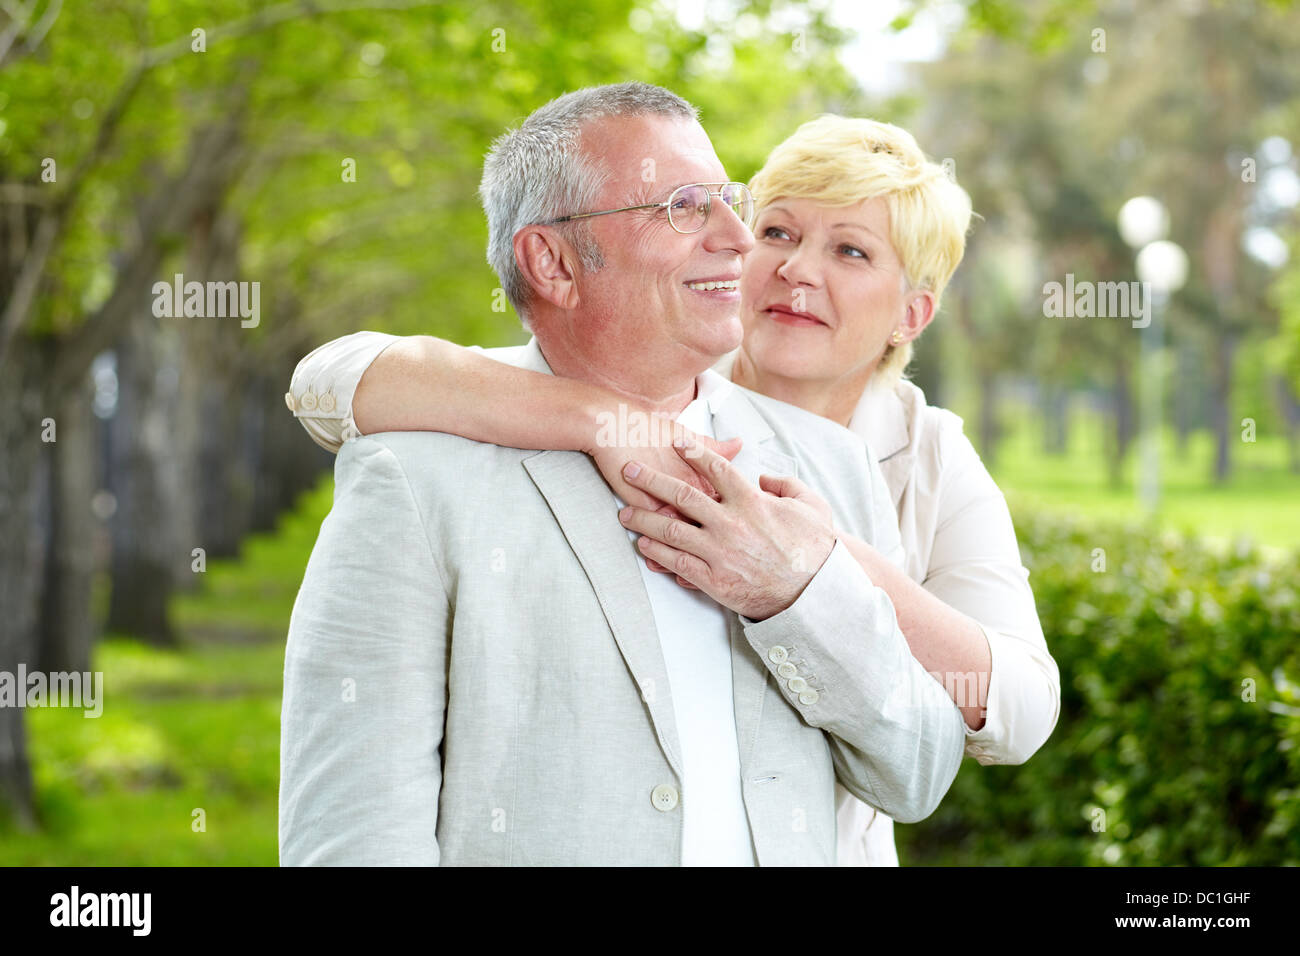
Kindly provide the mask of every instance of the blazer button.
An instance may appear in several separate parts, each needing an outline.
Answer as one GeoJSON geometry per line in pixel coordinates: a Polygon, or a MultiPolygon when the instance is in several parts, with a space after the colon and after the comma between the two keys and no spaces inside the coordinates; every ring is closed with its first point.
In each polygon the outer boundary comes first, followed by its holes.
{"type": "Polygon", "coordinates": [[[784,663],[788,657],[787,649],[782,646],[778,645],[770,648],[768,656],[771,661],[778,664],[784,663]]]}
{"type": "Polygon", "coordinates": [[[816,690],[810,689],[799,694],[799,700],[801,704],[810,705],[816,703],[819,698],[819,694],[816,690]]]}
{"type": "Polygon", "coordinates": [[[652,803],[657,810],[668,812],[674,809],[678,804],[679,797],[678,792],[674,787],[664,784],[656,787],[652,792],[652,803]]]}
{"type": "Polygon", "coordinates": [[[301,396],[299,403],[302,409],[306,411],[314,411],[317,407],[317,399],[313,392],[309,391],[301,396]]]}
{"type": "Polygon", "coordinates": [[[807,681],[800,677],[793,677],[788,682],[788,686],[791,691],[797,694],[806,691],[808,687],[807,681]]]}
{"type": "Polygon", "coordinates": [[[287,406],[290,411],[295,411],[296,407],[294,398],[291,392],[286,392],[284,397],[287,406]]]}
{"type": "Polygon", "coordinates": [[[792,663],[788,661],[780,664],[777,670],[778,675],[784,678],[793,678],[797,673],[797,667],[792,663]]]}
{"type": "Polygon", "coordinates": [[[320,410],[327,414],[333,412],[336,406],[335,398],[332,394],[326,393],[320,397],[318,405],[320,410]]]}

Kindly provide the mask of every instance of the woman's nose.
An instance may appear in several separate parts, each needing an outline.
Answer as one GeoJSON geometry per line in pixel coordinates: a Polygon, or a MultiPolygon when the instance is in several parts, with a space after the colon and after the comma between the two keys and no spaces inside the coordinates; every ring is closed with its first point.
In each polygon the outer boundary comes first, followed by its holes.
{"type": "Polygon", "coordinates": [[[809,261],[809,256],[796,250],[776,269],[777,275],[792,285],[798,286],[803,285],[816,286],[821,278],[814,264],[809,261]]]}

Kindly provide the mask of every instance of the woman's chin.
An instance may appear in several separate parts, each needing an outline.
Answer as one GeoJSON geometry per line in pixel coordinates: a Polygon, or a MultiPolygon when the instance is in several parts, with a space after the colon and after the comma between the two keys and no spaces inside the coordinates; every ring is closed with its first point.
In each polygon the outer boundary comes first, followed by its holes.
{"type": "Polygon", "coordinates": [[[826,364],[826,357],[821,348],[784,336],[774,339],[768,336],[760,336],[761,341],[746,340],[746,350],[756,369],[767,375],[772,375],[798,380],[820,377],[819,372],[826,364]]]}

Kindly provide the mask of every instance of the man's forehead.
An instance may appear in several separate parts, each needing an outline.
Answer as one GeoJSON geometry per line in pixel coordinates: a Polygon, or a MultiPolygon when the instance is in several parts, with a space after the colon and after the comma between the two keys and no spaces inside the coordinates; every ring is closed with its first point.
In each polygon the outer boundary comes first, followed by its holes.
{"type": "Polygon", "coordinates": [[[724,174],[722,165],[705,132],[696,121],[678,118],[645,116],[611,118],[592,124],[583,132],[587,148],[605,163],[613,180],[678,185],[676,179],[686,182],[709,180],[724,174]]]}

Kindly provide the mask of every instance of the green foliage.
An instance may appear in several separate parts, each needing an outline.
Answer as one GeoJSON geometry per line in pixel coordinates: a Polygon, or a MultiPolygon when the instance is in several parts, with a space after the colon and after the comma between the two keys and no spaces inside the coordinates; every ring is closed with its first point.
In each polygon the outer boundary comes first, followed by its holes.
{"type": "Polygon", "coordinates": [[[1059,722],[1047,744],[1022,767],[983,767],[968,759],[939,811],[919,825],[896,828],[904,864],[1111,865],[1295,865],[1300,863],[1300,802],[1295,791],[1300,724],[1296,685],[1300,678],[1300,553],[1270,561],[1246,546],[1218,555],[1194,543],[1138,525],[1096,525],[1038,514],[1023,518],[1017,525],[1045,633],[1061,673],[1062,697],[1059,722]]]}

